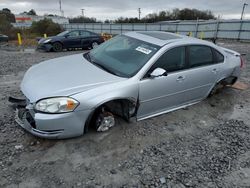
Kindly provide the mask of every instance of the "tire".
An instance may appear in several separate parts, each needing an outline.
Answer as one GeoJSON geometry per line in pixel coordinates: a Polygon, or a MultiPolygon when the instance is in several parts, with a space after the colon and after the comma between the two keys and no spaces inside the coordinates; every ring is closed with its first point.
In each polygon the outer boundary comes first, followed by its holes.
{"type": "Polygon", "coordinates": [[[218,84],[217,82],[210,92],[208,96],[209,97],[211,97],[218,93],[220,89],[221,89],[225,86],[220,82],[218,84]]]}
{"type": "Polygon", "coordinates": [[[95,124],[96,130],[98,132],[105,132],[107,131],[114,126],[115,126],[115,120],[114,116],[111,112],[105,111],[101,111],[97,116],[95,124]]]}
{"type": "Polygon", "coordinates": [[[53,51],[57,52],[61,52],[63,50],[63,46],[60,42],[57,42],[53,43],[52,47],[53,45],[53,51]]]}
{"type": "Polygon", "coordinates": [[[97,47],[99,44],[96,42],[92,42],[91,45],[92,50],[93,49],[97,47]]]}

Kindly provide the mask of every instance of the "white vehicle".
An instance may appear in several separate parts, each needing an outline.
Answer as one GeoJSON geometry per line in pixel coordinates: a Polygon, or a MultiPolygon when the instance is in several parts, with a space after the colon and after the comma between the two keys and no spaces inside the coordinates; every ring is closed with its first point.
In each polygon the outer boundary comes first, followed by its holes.
{"type": "Polygon", "coordinates": [[[138,120],[142,120],[191,105],[204,99],[216,89],[218,85],[234,84],[238,77],[243,63],[239,53],[218,46],[209,42],[193,38],[165,32],[149,32],[131,32],[117,36],[87,53],[74,55],[48,60],[30,68],[25,75],[21,84],[21,90],[25,96],[25,100],[10,100],[19,103],[18,116],[18,122],[22,127],[36,136],[48,138],[65,138],[79,136],[86,132],[92,123],[98,131],[105,131],[115,125],[115,114],[127,120],[134,116],[138,120]]]}

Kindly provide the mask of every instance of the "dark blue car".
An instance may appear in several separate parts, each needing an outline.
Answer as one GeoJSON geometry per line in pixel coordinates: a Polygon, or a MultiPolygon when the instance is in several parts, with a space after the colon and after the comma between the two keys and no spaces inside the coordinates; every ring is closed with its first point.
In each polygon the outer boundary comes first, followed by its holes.
{"type": "Polygon", "coordinates": [[[70,50],[68,49],[83,48],[81,49],[93,48],[98,45],[105,41],[104,40],[99,34],[85,30],[73,30],[71,31],[65,31],[55,36],[50,37],[46,38],[43,38],[39,40],[37,49],[45,50],[46,51],[52,51],[59,52],[65,49],[70,50]]]}
{"type": "Polygon", "coordinates": [[[8,42],[9,39],[8,36],[1,34],[0,35],[0,42],[8,42]]]}

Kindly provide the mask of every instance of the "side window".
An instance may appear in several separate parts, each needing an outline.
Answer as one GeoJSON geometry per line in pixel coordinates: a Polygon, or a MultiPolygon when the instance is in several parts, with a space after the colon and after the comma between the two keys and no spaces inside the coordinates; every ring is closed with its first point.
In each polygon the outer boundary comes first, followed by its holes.
{"type": "Polygon", "coordinates": [[[98,36],[98,34],[91,32],[90,31],[90,36],[98,36]]]}
{"type": "Polygon", "coordinates": [[[206,65],[213,64],[213,56],[211,48],[207,46],[197,45],[193,46],[190,46],[188,47],[189,51],[189,65],[192,69],[192,67],[196,67],[206,65]]]}
{"type": "Polygon", "coordinates": [[[87,37],[91,35],[90,32],[84,31],[80,31],[80,36],[87,37]]]}
{"type": "Polygon", "coordinates": [[[224,62],[224,57],[221,53],[214,49],[213,48],[215,57],[215,63],[220,63],[224,62]]]}
{"type": "Polygon", "coordinates": [[[150,71],[151,72],[156,68],[162,68],[167,71],[167,73],[184,69],[185,67],[185,47],[177,47],[169,50],[159,58],[151,68],[150,71]]]}
{"type": "Polygon", "coordinates": [[[73,32],[69,32],[68,35],[70,37],[78,37],[79,35],[79,31],[71,31],[73,32]]]}

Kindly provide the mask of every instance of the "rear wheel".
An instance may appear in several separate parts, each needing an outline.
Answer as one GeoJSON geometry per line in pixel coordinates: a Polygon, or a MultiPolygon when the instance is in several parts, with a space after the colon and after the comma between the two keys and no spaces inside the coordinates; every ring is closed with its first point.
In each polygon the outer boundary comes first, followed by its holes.
{"type": "Polygon", "coordinates": [[[53,50],[56,52],[61,52],[63,50],[63,46],[60,42],[57,42],[53,43],[53,50]]]}
{"type": "Polygon", "coordinates": [[[218,83],[214,86],[210,92],[208,97],[210,97],[216,94],[217,92],[218,94],[219,89],[223,88],[224,87],[220,82],[218,83]]]}
{"type": "Polygon", "coordinates": [[[235,77],[229,77],[227,78],[226,78],[217,83],[216,84],[210,92],[209,97],[213,96],[214,95],[220,91],[218,90],[220,90],[226,86],[231,85],[233,85],[237,80],[237,78],[235,77]]]}

